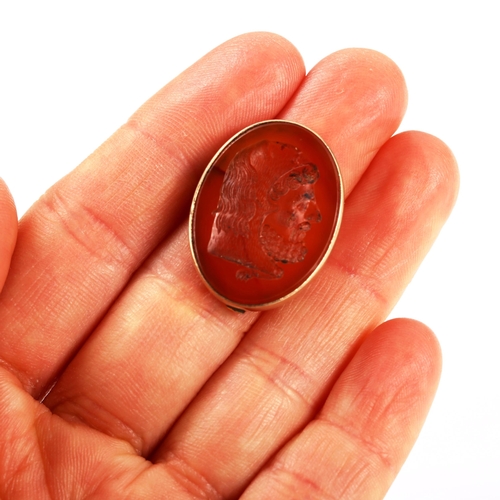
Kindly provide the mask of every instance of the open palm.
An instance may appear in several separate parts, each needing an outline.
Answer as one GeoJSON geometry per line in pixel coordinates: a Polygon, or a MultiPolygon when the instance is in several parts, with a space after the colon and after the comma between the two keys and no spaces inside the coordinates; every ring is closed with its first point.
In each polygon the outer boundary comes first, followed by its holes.
{"type": "Polygon", "coordinates": [[[356,49],[337,52],[322,60],[306,77],[299,53],[285,40],[272,34],[251,34],[232,39],[207,55],[156,94],[96,152],[53,187],[17,223],[14,207],[5,185],[0,181],[0,310],[0,498],[22,499],[130,498],[135,499],[263,499],[382,498],[412,447],[432,400],[440,372],[440,349],[432,333],[420,323],[404,319],[383,323],[436,236],[453,205],[458,181],[454,158],[442,141],[415,131],[393,136],[406,109],[406,91],[403,77],[393,62],[377,52],[356,49]],[[276,117],[298,121],[318,132],[334,151],[343,173],[347,197],[343,225],[329,261],[305,291],[280,308],[263,313],[230,311],[207,291],[190,260],[186,217],[196,184],[208,160],[229,137],[250,123],[276,117]]]}

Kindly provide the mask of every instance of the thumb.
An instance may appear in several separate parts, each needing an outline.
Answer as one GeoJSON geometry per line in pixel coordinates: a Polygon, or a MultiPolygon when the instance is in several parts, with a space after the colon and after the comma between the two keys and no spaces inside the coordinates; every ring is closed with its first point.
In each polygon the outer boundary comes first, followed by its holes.
{"type": "Polygon", "coordinates": [[[13,199],[4,181],[0,177],[0,292],[3,287],[8,273],[11,259],[14,249],[16,243],[18,223],[16,210],[13,199]]]}

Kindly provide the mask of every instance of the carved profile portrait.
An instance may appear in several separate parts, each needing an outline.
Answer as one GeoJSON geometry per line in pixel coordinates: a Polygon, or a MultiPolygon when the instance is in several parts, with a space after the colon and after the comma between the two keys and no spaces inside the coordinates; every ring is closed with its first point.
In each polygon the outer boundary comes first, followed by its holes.
{"type": "Polygon", "coordinates": [[[317,166],[307,161],[296,147],[275,141],[261,141],[241,151],[232,159],[225,173],[207,251],[214,256],[242,265],[241,269],[237,271],[236,278],[246,281],[252,278],[277,279],[283,277],[283,266],[303,261],[307,254],[306,236],[314,224],[321,222],[321,215],[316,203],[314,185],[320,176],[317,166]]]}

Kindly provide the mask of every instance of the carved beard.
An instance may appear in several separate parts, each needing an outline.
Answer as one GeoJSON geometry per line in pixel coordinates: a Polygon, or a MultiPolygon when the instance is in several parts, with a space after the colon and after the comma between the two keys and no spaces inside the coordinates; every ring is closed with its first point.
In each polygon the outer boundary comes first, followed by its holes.
{"type": "Polygon", "coordinates": [[[264,224],[261,230],[259,239],[265,252],[273,259],[284,264],[300,262],[304,260],[307,253],[307,249],[304,243],[306,232],[310,227],[308,223],[304,223],[299,226],[289,230],[290,234],[289,238],[285,239],[274,229],[269,224],[264,224]]]}

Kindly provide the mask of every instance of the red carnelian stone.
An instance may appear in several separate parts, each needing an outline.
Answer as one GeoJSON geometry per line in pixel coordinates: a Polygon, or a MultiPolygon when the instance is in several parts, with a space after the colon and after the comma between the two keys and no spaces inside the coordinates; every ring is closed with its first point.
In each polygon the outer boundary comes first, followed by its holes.
{"type": "Polygon", "coordinates": [[[223,147],[212,161],[200,182],[192,213],[191,234],[194,254],[200,271],[210,288],[224,300],[236,306],[255,308],[275,303],[301,286],[324,259],[340,222],[342,195],[340,173],[331,153],[320,138],[306,128],[290,122],[270,121],[250,127],[236,136],[223,147]]]}

